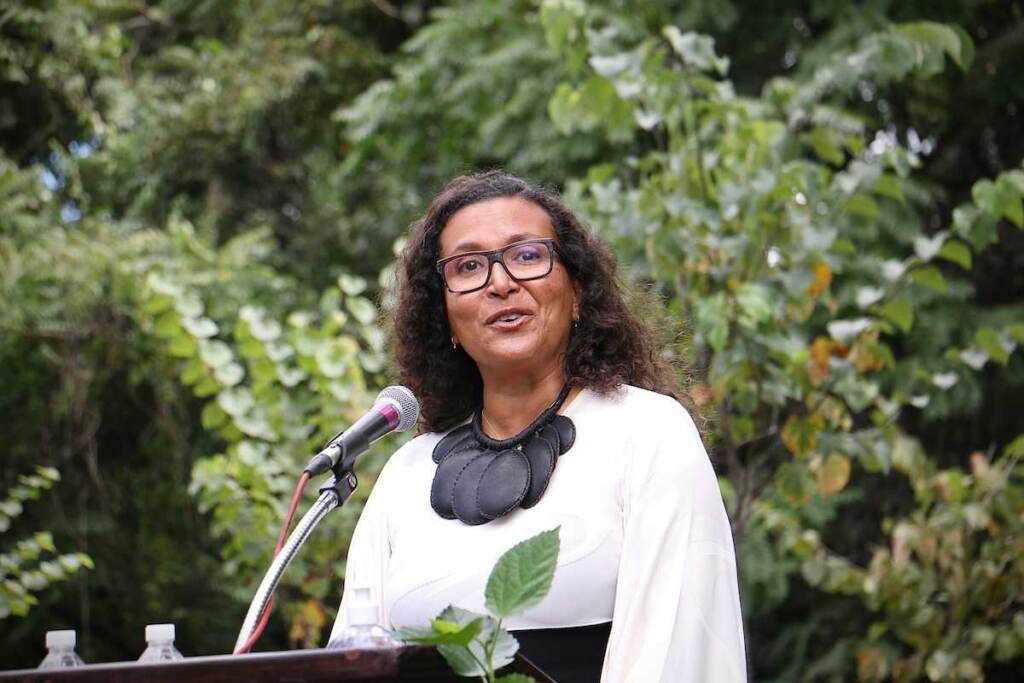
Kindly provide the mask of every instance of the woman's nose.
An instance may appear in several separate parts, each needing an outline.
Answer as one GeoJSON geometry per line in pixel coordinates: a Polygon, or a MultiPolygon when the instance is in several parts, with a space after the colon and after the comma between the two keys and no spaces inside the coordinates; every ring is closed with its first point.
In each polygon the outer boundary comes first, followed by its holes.
{"type": "Polygon", "coordinates": [[[491,266],[491,271],[487,290],[503,296],[510,292],[518,289],[519,283],[511,276],[506,267],[501,261],[495,261],[491,266]]]}

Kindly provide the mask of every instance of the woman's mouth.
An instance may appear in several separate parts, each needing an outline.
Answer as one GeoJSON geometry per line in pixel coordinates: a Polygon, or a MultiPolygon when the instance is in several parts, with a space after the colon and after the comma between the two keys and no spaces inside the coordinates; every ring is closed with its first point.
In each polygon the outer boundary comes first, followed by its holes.
{"type": "Polygon", "coordinates": [[[508,310],[504,311],[500,311],[487,320],[487,325],[507,329],[513,329],[526,322],[531,316],[528,312],[521,310],[508,310]]]}

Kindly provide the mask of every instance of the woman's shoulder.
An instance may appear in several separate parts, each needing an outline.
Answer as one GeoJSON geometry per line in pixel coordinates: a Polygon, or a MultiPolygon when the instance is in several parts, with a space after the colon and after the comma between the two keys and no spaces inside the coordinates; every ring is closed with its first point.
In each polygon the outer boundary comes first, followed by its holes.
{"type": "Polygon", "coordinates": [[[643,459],[649,461],[661,455],[680,465],[689,465],[707,458],[699,432],[690,414],[682,404],[671,396],[629,385],[623,385],[604,395],[593,394],[595,408],[605,414],[594,415],[595,422],[612,432],[627,433],[632,446],[630,451],[643,455],[643,459]]]}
{"type": "Polygon", "coordinates": [[[427,461],[431,461],[434,448],[441,439],[448,433],[462,425],[456,425],[453,429],[437,432],[428,432],[420,433],[400,447],[390,458],[389,464],[394,463],[393,467],[408,467],[421,465],[427,461]]]}
{"type": "Polygon", "coordinates": [[[403,466],[413,465],[431,456],[434,446],[445,433],[427,432],[415,436],[400,447],[389,459],[389,464],[393,463],[403,466]]]}
{"type": "Polygon", "coordinates": [[[627,414],[634,415],[647,421],[655,420],[660,418],[677,420],[682,419],[690,421],[690,417],[688,412],[681,403],[671,396],[630,385],[622,385],[604,394],[596,394],[596,403],[623,415],[627,414]]]}

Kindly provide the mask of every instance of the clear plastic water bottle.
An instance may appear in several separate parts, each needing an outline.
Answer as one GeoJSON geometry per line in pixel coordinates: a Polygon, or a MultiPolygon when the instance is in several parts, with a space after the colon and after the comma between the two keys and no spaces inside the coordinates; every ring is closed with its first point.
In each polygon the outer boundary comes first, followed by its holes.
{"type": "Polygon", "coordinates": [[[145,637],[148,645],[137,661],[144,662],[151,662],[177,660],[185,658],[174,646],[175,634],[175,624],[152,624],[145,627],[145,637]]]}
{"type": "Polygon", "coordinates": [[[328,649],[381,649],[397,647],[402,645],[401,641],[395,638],[391,632],[378,624],[378,605],[371,599],[371,589],[367,587],[357,587],[353,589],[351,604],[347,607],[348,625],[338,636],[329,642],[328,649]]]}
{"type": "Polygon", "coordinates": [[[77,639],[75,630],[58,630],[46,632],[46,646],[49,651],[37,669],[56,669],[83,666],[84,662],[78,655],[75,650],[77,639]]]}

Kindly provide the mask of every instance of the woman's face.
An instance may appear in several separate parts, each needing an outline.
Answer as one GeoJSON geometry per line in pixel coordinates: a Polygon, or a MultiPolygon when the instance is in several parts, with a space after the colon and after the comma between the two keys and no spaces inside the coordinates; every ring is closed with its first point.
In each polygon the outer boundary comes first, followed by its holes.
{"type": "MultiPolygon", "coordinates": [[[[571,279],[556,255],[550,273],[543,278],[516,282],[499,263],[491,264],[489,283],[481,289],[465,293],[445,292],[447,317],[454,338],[477,364],[484,378],[493,373],[502,374],[512,371],[541,376],[562,368],[572,321],[577,313],[578,287],[571,279]]],[[[548,214],[533,202],[517,197],[501,197],[473,204],[455,212],[440,234],[440,259],[469,251],[489,251],[529,239],[556,238],[555,232],[548,214]]]]}

